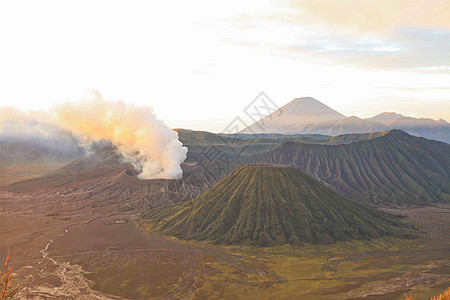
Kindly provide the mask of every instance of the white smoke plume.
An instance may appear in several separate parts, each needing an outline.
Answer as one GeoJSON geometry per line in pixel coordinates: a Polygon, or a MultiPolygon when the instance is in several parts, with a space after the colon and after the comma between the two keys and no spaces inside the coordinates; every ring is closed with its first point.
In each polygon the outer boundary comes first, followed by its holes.
{"type": "Polygon", "coordinates": [[[187,150],[178,139],[178,133],[172,130],[156,117],[151,107],[145,106],[137,106],[120,101],[108,101],[103,99],[99,93],[94,92],[94,98],[72,103],[68,102],[55,106],[51,112],[51,119],[63,128],[84,136],[89,139],[98,140],[103,139],[110,140],[128,160],[138,166],[141,171],[138,177],[142,179],[162,178],[171,179],[178,179],[182,177],[182,170],[180,165],[186,158],[187,150]]]}
{"type": "Polygon", "coordinates": [[[94,92],[92,98],[76,102],[68,102],[57,105],[51,109],[49,113],[41,112],[29,112],[25,113],[11,108],[0,108],[0,136],[31,136],[48,141],[48,135],[57,136],[52,132],[60,130],[66,132],[77,139],[79,145],[84,146],[103,140],[109,140],[115,145],[125,159],[136,166],[142,172],[137,176],[141,179],[163,178],[168,179],[178,179],[182,177],[182,170],[180,165],[186,158],[187,150],[178,139],[178,133],[172,130],[156,117],[151,107],[145,106],[137,106],[120,101],[111,101],[103,99],[99,93],[94,92]]]}

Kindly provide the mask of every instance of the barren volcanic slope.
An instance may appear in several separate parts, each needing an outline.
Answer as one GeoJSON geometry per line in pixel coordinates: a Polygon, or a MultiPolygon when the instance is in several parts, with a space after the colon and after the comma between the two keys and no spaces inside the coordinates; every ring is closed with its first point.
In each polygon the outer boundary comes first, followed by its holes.
{"type": "Polygon", "coordinates": [[[105,147],[86,157],[75,161],[55,171],[49,175],[20,181],[10,184],[9,191],[17,192],[57,193],[77,200],[90,199],[97,205],[108,202],[115,203],[120,203],[124,205],[123,210],[146,209],[168,203],[184,201],[191,199],[199,195],[211,185],[210,180],[206,179],[204,174],[195,168],[183,165],[185,177],[181,180],[163,179],[140,180],[136,177],[138,173],[132,165],[125,162],[113,147],[105,147]],[[198,172],[194,177],[191,172],[198,172]]]}
{"type": "Polygon", "coordinates": [[[412,136],[402,131],[393,130],[382,136],[370,140],[344,145],[316,145],[288,142],[273,151],[241,161],[241,165],[256,164],[278,164],[294,166],[302,170],[325,183],[344,196],[357,200],[366,200],[373,204],[394,205],[425,205],[450,201],[450,145],[445,143],[412,136]]]}
{"type": "Polygon", "coordinates": [[[146,216],[154,224],[155,228],[166,234],[173,235],[184,239],[209,240],[215,243],[238,244],[265,246],[280,244],[298,244],[302,242],[321,243],[328,243],[339,240],[375,238],[384,235],[405,234],[404,229],[400,229],[399,218],[364,206],[343,198],[300,170],[284,166],[246,166],[238,169],[197,198],[182,205],[158,208],[149,212],[146,216]]]}

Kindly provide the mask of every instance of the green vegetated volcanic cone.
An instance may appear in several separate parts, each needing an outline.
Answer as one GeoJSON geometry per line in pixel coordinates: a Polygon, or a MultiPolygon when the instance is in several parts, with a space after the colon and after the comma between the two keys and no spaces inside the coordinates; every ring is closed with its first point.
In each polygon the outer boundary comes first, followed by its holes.
{"type": "Polygon", "coordinates": [[[386,235],[408,235],[399,217],[387,214],[343,198],[312,177],[295,168],[282,166],[253,165],[239,168],[197,198],[178,206],[168,206],[154,209],[145,216],[153,225],[156,230],[168,235],[172,235],[182,239],[207,240],[214,243],[262,246],[270,246],[282,244],[327,243],[352,239],[364,239],[375,238],[386,235]]]}

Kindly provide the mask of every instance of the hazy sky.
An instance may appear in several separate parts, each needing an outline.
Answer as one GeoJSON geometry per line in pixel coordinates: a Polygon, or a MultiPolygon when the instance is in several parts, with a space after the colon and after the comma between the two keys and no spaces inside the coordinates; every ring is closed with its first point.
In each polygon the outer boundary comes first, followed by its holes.
{"type": "Polygon", "coordinates": [[[14,106],[24,109],[46,109],[58,102],[83,98],[89,90],[96,89],[107,99],[121,99],[129,103],[153,106],[156,114],[170,126],[219,131],[236,116],[243,116],[242,110],[260,91],[264,91],[280,106],[296,97],[311,96],[347,115],[369,117],[385,111],[393,111],[412,116],[450,119],[450,0],[389,0],[309,1],[121,1],[16,1],[0,1],[0,97],[2,106],[14,106]]]}

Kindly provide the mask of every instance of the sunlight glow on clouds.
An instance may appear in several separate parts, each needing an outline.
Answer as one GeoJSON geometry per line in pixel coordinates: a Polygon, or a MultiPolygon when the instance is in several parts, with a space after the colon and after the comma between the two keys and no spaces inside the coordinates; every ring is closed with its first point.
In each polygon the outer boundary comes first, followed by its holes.
{"type": "Polygon", "coordinates": [[[437,70],[441,72],[450,66],[450,2],[441,0],[433,1],[424,1],[346,0],[342,1],[332,0],[308,0],[304,1],[288,1],[283,11],[254,14],[240,14],[229,21],[233,23],[237,22],[247,31],[247,35],[243,35],[240,43],[255,46],[266,45],[269,51],[284,51],[317,55],[331,61],[359,65],[366,68],[383,69],[398,69],[410,71],[437,70]],[[260,42],[262,38],[266,39],[264,43],[260,42]],[[259,33],[264,33],[263,38],[259,33]]]}
{"type": "Polygon", "coordinates": [[[406,111],[417,116],[450,119],[450,111],[441,108],[450,101],[450,89],[419,89],[446,86],[450,80],[450,1],[325,0],[287,1],[169,1],[30,1],[18,0],[0,2],[0,83],[0,97],[2,105],[16,106],[25,109],[46,109],[61,101],[79,99],[88,90],[97,89],[108,99],[120,99],[138,105],[151,105],[158,116],[171,126],[221,131],[262,89],[281,106],[296,97],[312,96],[345,114],[374,115],[384,111],[384,107],[373,103],[385,103],[388,107],[395,106],[399,113],[406,111]],[[441,105],[409,106],[405,99],[424,104],[437,103],[441,105]],[[404,99],[391,106],[388,99],[404,99]],[[413,87],[417,89],[408,91],[401,89],[413,87]]]}

